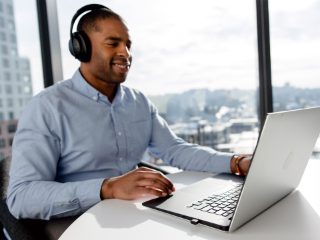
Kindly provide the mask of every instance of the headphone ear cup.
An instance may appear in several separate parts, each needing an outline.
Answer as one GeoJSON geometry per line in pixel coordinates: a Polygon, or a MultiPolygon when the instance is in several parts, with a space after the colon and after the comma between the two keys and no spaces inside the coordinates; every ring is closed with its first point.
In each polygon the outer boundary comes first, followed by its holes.
{"type": "Polygon", "coordinates": [[[73,36],[69,39],[68,48],[69,46],[69,50],[72,55],[72,56],[76,57],[75,48],[77,47],[74,47],[77,43],[76,44],[73,36]]]}
{"type": "Polygon", "coordinates": [[[89,39],[86,33],[81,31],[82,32],[76,32],[72,33],[72,36],[70,40],[69,41],[69,50],[70,52],[74,57],[82,62],[89,62],[91,57],[91,44],[89,39]]]}

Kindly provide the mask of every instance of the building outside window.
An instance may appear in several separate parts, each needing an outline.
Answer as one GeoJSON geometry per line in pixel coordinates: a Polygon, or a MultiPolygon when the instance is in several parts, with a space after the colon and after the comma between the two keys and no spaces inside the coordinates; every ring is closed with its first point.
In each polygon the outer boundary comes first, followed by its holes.
{"type": "Polygon", "coordinates": [[[10,0],[0,0],[0,43],[1,47],[0,82],[0,89],[4,90],[0,93],[0,127],[5,130],[0,132],[0,138],[6,142],[5,147],[0,149],[0,154],[1,158],[11,156],[11,143],[13,138],[15,127],[19,118],[20,114],[33,94],[40,91],[43,87],[43,81],[41,59],[36,6],[36,1],[10,0]],[[24,91],[16,91],[13,89],[24,89],[24,91]],[[21,101],[21,99],[26,99],[26,101],[21,101]],[[8,132],[7,126],[10,126],[8,132]],[[26,77],[27,81],[23,81],[26,77]]]}

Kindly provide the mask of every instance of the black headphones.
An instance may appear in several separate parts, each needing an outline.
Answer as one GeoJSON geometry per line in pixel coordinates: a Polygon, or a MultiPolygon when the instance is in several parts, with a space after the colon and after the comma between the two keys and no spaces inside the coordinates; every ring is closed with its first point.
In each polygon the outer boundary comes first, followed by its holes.
{"type": "Polygon", "coordinates": [[[69,50],[70,52],[74,57],[82,62],[89,62],[91,57],[91,43],[89,38],[85,32],[84,31],[80,31],[72,32],[73,28],[73,26],[76,20],[82,13],[99,9],[104,9],[110,11],[112,11],[110,9],[105,6],[98,4],[90,4],[84,6],[77,11],[73,17],[71,21],[70,31],[69,50]]]}

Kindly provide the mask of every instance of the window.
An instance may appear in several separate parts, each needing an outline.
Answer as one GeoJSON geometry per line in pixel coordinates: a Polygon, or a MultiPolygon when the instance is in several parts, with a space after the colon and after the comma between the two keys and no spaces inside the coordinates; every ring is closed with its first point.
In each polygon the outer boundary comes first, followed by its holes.
{"type": "Polygon", "coordinates": [[[11,76],[10,72],[4,72],[4,80],[6,81],[10,81],[11,80],[11,76]]]}
{"type": "Polygon", "coordinates": [[[10,67],[10,63],[8,59],[7,58],[3,58],[2,61],[2,66],[5,68],[9,68],[10,67]]]}
{"type": "Polygon", "coordinates": [[[14,120],[14,113],[10,111],[8,114],[9,120],[14,120]]]}
{"type": "Polygon", "coordinates": [[[14,133],[16,130],[16,124],[9,124],[8,127],[8,133],[14,133]]]}
{"type": "Polygon", "coordinates": [[[12,20],[8,20],[8,26],[9,30],[15,30],[14,21],[12,20]]]}
{"type": "Polygon", "coordinates": [[[10,50],[10,54],[13,56],[17,56],[18,54],[17,55],[17,51],[16,47],[11,47],[10,50]]]}
{"type": "Polygon", "coordinates": [[[272,74],[274,97],[274,106],[275,110],[280,110],[301,108],[320,105],[320,50],[318,44],[320,40],[320,29],[317,24],[320,19],[318,12],[320,0],[307,0],[302,2],[297,0],[286,0],[280,1],[270,0],[270,27],[272,66],[273,74],[272,74]]]}
{"type": "MultiPolygon", "coordinates": [[[[107,6],[119,13],[127,22],[133,42],[132,49],[134,63],[125,84],[138,89],[145,93],[156,105],[160,113],[167,121],[175,133],[186,140],[215,148],[222,151],[252,152],[258,136],[258,126],[256,92],[258,84],[256,14],[255,0],[246,1],[230,0],[222,1],[202,0],[196,4],[192,1],[176,0],[154,1],[150,3],[146,1],[127,1],[121,0],[108,2],[107,6]],[[148,10],[141,12],[141,6],[148,10]]],[[[87,0],[80,0],[71,6],[62,0],[57,0],[63,63],[64,78],[70,78],[79,65],[78,61],[71,56],[68,50],[69,33],[71,18],[80,7],[91,2],[87,0]]],[[[96,3],[107,4],[101,0],[96,3]]]]}
{"type": "Polygon", "coordinates": [[[5,90],[6,94],[12,94],[12,86],[10,85],[5,85],[5,90]]]}
{"type": "Polygon", "coordinates": [[[7,4],[7,10],[8,14],[12,16],[13,14],[13,6],[11,4],[7,4]]]}
{"type": "Polygon", "coordinates": [[[24,83],[25,82],[29,82],[30,80],[29,76],[28,75],[24,75],[23,78],[24,83]]]}
{"type": "Polygon", "coordinates": [[[8,98],[7,101],[7,107],[8,107],[12,108],[13,106],[13,99],[12,98],[8,98]]]}
{"type": "Polygon", "coordinates": [[[0,29],[5,27],[4,20],[4,18],[0,16],[0,29]]]}
{"type": "MultiPolygon", "coordinates": [[[[269,0],[270,26],[271,55],[272,69],[273,95],[273,105],[275,111],[295,109],[316,106],[320,106],[320,50],[319,46],[320,38],[320,30],[319,25],[320,17],[319,12],[320,0],[307,0],[303,1],[295,0],[285,0],[279,1],[273,0],[269,0]]],[[[320,155],[320,140],[319,138],[315,151],[315,155],[320,155]]]]}
{"type": "Polygon", "coordinates": [[[8,53],[8,48],[4,45],[1,46],[1,51],[3,55],[7,55],[8,53]]]}
{"type": "Polygon", "coordinates": [[[0,148],[2,148],[6,147],[6,143],[5,139],[1,138],[0,139],[0,148]]]}
{"type": "Polygon", "coordinates": [[[0,32],[0,39],[3,43],[4,42],[6,41],[6,34],[4,32],[0,32]]]}
{"type": "Polygon", "coordinates": [[[16,35],[14,34],[10,34],[10,40],[12,43],[16,43],[16,35]]]}
{"type": "Polygon", "coordinates": [[[13,138],[9,138],[8,143],[10,147],[12,146],[13,142],[13,138]]]}
{"type": "Polygon", "coordinates": [[[31,90],[29,86],[25,86],[24,89],[24,93],[31,93],[31,90]]]}

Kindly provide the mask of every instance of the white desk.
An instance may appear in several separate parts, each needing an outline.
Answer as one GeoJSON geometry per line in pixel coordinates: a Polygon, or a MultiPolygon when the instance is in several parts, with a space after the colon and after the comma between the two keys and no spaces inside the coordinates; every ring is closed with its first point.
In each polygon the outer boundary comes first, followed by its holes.
{"type": "MultiPolygon", "coordinates": [[[[243,226],[232,233],[223,232],[215,229],[200,225],[191,225],[188,221],[150,209],[146,208],[141,205],[142,200],[134,201],[110,200],[105,200],[99,203],[90,209],[75,221],[63,234],[60,239],[63,240],[80,240],[111,239],[156,240],[171,239],[175,240],[179,239],[184,240],[191,239],[195,240],[206,239],[268,240],[291,240],[295,239],[299,240],[320,239],[320,176],[319,172],[320,168],[320,160],[310,160],[302,180],[297,190],[281,201],[243,226]]],[[[181,188],[181,182],[189,183],[193,181],[185,177],[186,172],[171,175],[170,178],[181,188]]],[[[203,174],[194,174],[193,180],[202,178],[203,174]]]]}

